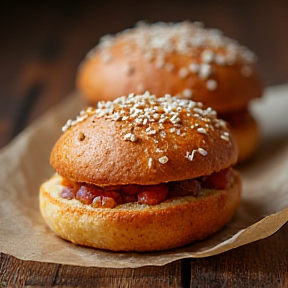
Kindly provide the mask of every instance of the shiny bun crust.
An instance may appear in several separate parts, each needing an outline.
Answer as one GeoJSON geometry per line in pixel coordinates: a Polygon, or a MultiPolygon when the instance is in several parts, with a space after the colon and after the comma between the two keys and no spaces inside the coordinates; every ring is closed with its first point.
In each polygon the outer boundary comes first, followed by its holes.
{"type": "Polygon", "coordinates": [[[55,176],[41,186],[40,195],[40,209],[45,220],[52,231],[61,237],[77,244],[103,249],[118,251],[148,251],[163,250],[178,247],[205,238],[225,225],[232,217],[240,201],[240,184],[239,175],[235,173],[235,185],[227,190],[206,190],[198,197],[188,196],[171,199],[154,206],[143,205],[136,203],[129,203],[112,208],[94,208],[89,205],[85,205],[76,200],[67,200],[60,197],[61,185],[61,176],[55,176]]]}
{"type": "Polygon", "coordinates": [[[99,186],[133,184],[148,185],[194,178],[212,173],[231,166],[236,162],[238,152],[235,140],[229,133],[225,121],[217,119],[215,111],[210,108],[204,109],[200,103],[168,96],[162,98],[158,98],[145,92],[145,94],[118,98],[112,102],[100,102],[97,109],[90,108],[80,113],[76,120],[69,120],[64,127],[64,132],[54,147],[50,160],[51,164],[60,175],[75,182],[91,183],[99,186]]]}
{"type": "Polygon", "coordinates": [[[160,97],[166,94],[177,95],[181,98],[190,99],[211,107],[219,112],[233,111],[245,107],[251,98],[258,97],[262,94],[262,85],[254,66],[255,62],[255,55],[245,47],[241,46],[235,41],[224,36],[219,30],[204,28],[200,23],[181,22],[183,23],[157,23],[149,25],[143,23],[132,29],[128,29],[113,36],[102,38],[100,42],[87,56],[79,67],[76,81],[78,88],[91,103],[95,103],[100,100],[111,100],[117,97],[131,93],[142,93],[148,91],[160,97]]]}

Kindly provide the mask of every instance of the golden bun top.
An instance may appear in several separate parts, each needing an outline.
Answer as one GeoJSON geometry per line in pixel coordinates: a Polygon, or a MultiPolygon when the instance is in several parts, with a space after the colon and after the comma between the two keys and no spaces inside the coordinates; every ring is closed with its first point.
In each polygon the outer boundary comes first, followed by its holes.
{"type": "Polygon", "coordinates": [[[73,181],[90,183],[101,186],[133,184],[148,185],[194,178],[212,173],[228,167],[236,162],[238,152],[235,140],[226,127],[226,122],[218,119],[215,111],[210,108],[203,108],[202,104],[189,100],[179,99],[168,95],[159,98],[146,92],[145,94],[124,96],[108,102],[99,102],[97,108],[89,108],[81,112],[75,120],[69,120],[63,128],[64,132],[53,148],[50,160],[51,164],[60,175],[73,181]]]}
{"type": "Polygon", "coordinates": [[[250,99],[262,95],[262,84],[254,66],[256,59],[255,54],[243,46],[239,45],[236,41],[224,36],[220,30],[206,28],[199,22],[192,22],[168,23],[160,22],[152,24],[139,23],[135,28],[125,30],[113,36],[109,35],[102,37],[98,45],[89,52],[79,67],[76,82],[78,88],[91,103],[95,103],[100,100],[111,100],[130,93],[141,94],[147,90],[161,98],[166,94],[201,102],[206,106],[212,107],[219,112],[233,111],[245,107],[250,99]]]}

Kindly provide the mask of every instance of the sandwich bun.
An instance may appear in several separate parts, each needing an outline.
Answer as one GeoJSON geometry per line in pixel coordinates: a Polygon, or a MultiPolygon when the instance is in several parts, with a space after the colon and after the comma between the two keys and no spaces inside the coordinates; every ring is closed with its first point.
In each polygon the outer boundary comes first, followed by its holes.
{"type": "Polygon", "coordinates": [[[43,184],[40,190],[40,210],[47,224],[58,236],[77,244],[117,251],[150,251],[170,249],[203,239],[220,229],[231,219],[240,201],[241,187],[239,175],[230,167],[236,162],[238,150],[234,137],[230,134],[225,121],[218,119],[217,114],[212,108],[206,108],[200,103],[169,96],[157,97],[148,93],[141,95],[131,95],[108,102],[99,102],[97,108],[89,108],[81,112],[75,120],[69,120],[63,128],[64,132],[55,145],[51,154],[50,162],[57,174],[43,184]],[[127,187],[140,190],[132,193],[135,200],[131,200],[131,191],[126,195],[127,187]],[[68,198],[63,196],[66,190],[74,192],[68,198]],[[110,201],[111,207],[105,204],[105,200],[110,201]],[[164,197],[160,196],[165,189],[164,197]]]}

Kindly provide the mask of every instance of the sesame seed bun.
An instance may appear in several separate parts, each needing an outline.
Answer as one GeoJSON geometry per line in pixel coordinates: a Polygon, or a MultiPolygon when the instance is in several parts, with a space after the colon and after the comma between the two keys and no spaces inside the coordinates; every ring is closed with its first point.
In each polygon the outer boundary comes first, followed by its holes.
{"type": "MultiPolygon", "coordinates": [[[[251,99],[262,96],[263,85],[255,67],[256,59],[255,54],[235,41],[225,36],[219,30],[206,28],[200,23],[181,22],[177,23],[162,23],[146,24],[141,23],[134,28],[125,30],[113,36],[104,36],[96,47],[89,52],[79,67],[76,79],[76,86],[81,93],[90,103],[94,104],[101,100],[111,100],[130,93],[143,93],[147,91],[160,97],[166,94],[176,95],[180,98],[191,99],[197,102],[201,102],[207,107],[211,107],[221,114],[236,112],[247,107],[251,99]]],[[[256,147],[254,142],[247,138],[246,143],[251,149],[242,150],[239,144],[239,160],[244,161],[254,153],[256,147]]],[[[238,127],[234,127],[233,131],[238,132],[238,127]]],[[[241,127],[238,133],[242,133],[241,127]]]]}
{"type": "Polygon", "coordinates": [[[74,181],[89,183],[101,186],[133,184],[148,185],[194,178],[209,174],[229,167],[236,162],[238,150],[234,137],[230,135],[225,122],[216,118],[216,111],[209,108],[203,109],[202,104],[187,100],[181,100],[174,97],[157,98],[153,95],[147,94],[130,97],[123,97],[104,104],[100,103],[98,109],[83,113],[78,117],[79,121],[62,135],[53,149],[50,160],[53,167],[61,176],[74,181]],[[140,119],[146,119],[147,123],[143,125],[144,121],[140,119]]]}
{"type": "MultiPolygon", "coordinates": [[[[89,108],[81,112],[75,120],[69,120],[63,128],[64,132],[55,145],[51,154],[51,164],[58,173],[40,187],[40,206],[42,215],[50,228],[58,235],[74,243],[104,249],[119,251],[150,251],[174,248],[202,239],[217,231],[227,223],[235,212],[240,200],[241,188],[239,175],[230,168],[237,160],[237,146],[234,137],[230,135],[225,121],[217,119],[217,113],[210,108],[204,108],[202,104],[170,96],[158,97],[146,93],[142,95],[131,95],[106,102],[99,102],[97,108],[89,108]],[[80,183],[86,187],[92,186],[103,191],[126,185],[141,187],[162,186],[168,187],[176,181],[197,182],[200,190],[198,194],[180,193],[178,188],[169,196],[152,205],[144,204],[136,200],[119,203],[112,207],[96,207],[91,203],[82,203],[77,197],[65,198],[62,193],[66,182],[80,183]],[[226,169],[231,172],[229,180],[225,177],[225,188],[219,186],[212,188],[198,182],[209,178],[209,174],[216,175],[226,169]]],[[[124,193],[120,188],[116,188],[119,194],[124,193]]],[[[161,193],[157,188],[152,193],[161,193]]],[[[190,189],[190,185],[183,189],[190,189]]]]}
{"type": "Polygon", "coordinates": [[[202,240],[223,227],[233,216],[240,200],[240,183],[239,176],[236,172],[234,186],[226,190],[206,190],[199,197],[187,196],[167,200],[157,205],[151,206],[135,203],[129,203],[112,208],[96,208],[83,204],[75,199],[71,200],[64,199],[59,196],[61,189],[61,177],[56,175],[42,185],[40,192],[40,208],[43,216],[50,229],[57,235],[76,244],[117,251],[152,251],[169,249],[185,245],[197,240],[202,240]]]}
{"type": "Polygon", "coordinates": [[[76,82],[79,89],[82,93],[92,104],[100,100],[111,100],[130,93],[143,93],[147,91],[160,97],[166,94],[178,95],[182,98],[191,99],[211,107],[219,112],[233,111],[245,107],[250,99],[261,96],[262,92],[262,85],[254,65],[256,57],[250,50],[225,36],[218,30],[205,28],[198,23],[183,22],[179,23],[165,23],[161,22],[149,25],[144,24],[123,31],[113,36],[102,38],[97,46],[89,52],[79,68],[76,82]]]}

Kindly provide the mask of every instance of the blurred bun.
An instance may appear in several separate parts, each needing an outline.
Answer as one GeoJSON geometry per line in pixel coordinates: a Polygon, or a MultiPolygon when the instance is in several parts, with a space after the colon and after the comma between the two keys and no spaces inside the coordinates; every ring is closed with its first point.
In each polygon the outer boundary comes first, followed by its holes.
{"type": "MultiPolygon", "coordinates": [[[[197,102],[201,102],[207,107],[211,107],[220,113],[231,113],[246,108],[249,102],[253,98],[261,96],[262,92],[262,83],[255,68],[256,55],[244,46],[240,46],[237,42],[223,35],[219,30],[206,28],[200,23],[183,22],[179,23],[162,23],[149,24],[140,23],[134,28],[125,30],[113,36],[108,35],[102,38],[97,46],[87,54],[79,68],[76,80],[76,84],[83,97],[93,104],[100,100],[112,100],[117,97],[131,93],[143,93],[147,91],[160,97],[166,94],[176,95],[180,98],[191,99],[197,102]]],[[[240,148],[239,154],[241,159],[250,156],[243,154],[240,148]]]]}
{"type": "Polygon", "coordinates": [[[232,126],[231,124],[230,129],[230,131],[233,135],[236,140],[238,146],[238,150],[242,152],[238,154],[238,163],[242,163],[244,162],[252,156],[256,150],[257,149],[260,137],[260,134],[258,125],[254,118],[249,114],[249,121],[244,122],[240,125],[232,126]]]}

